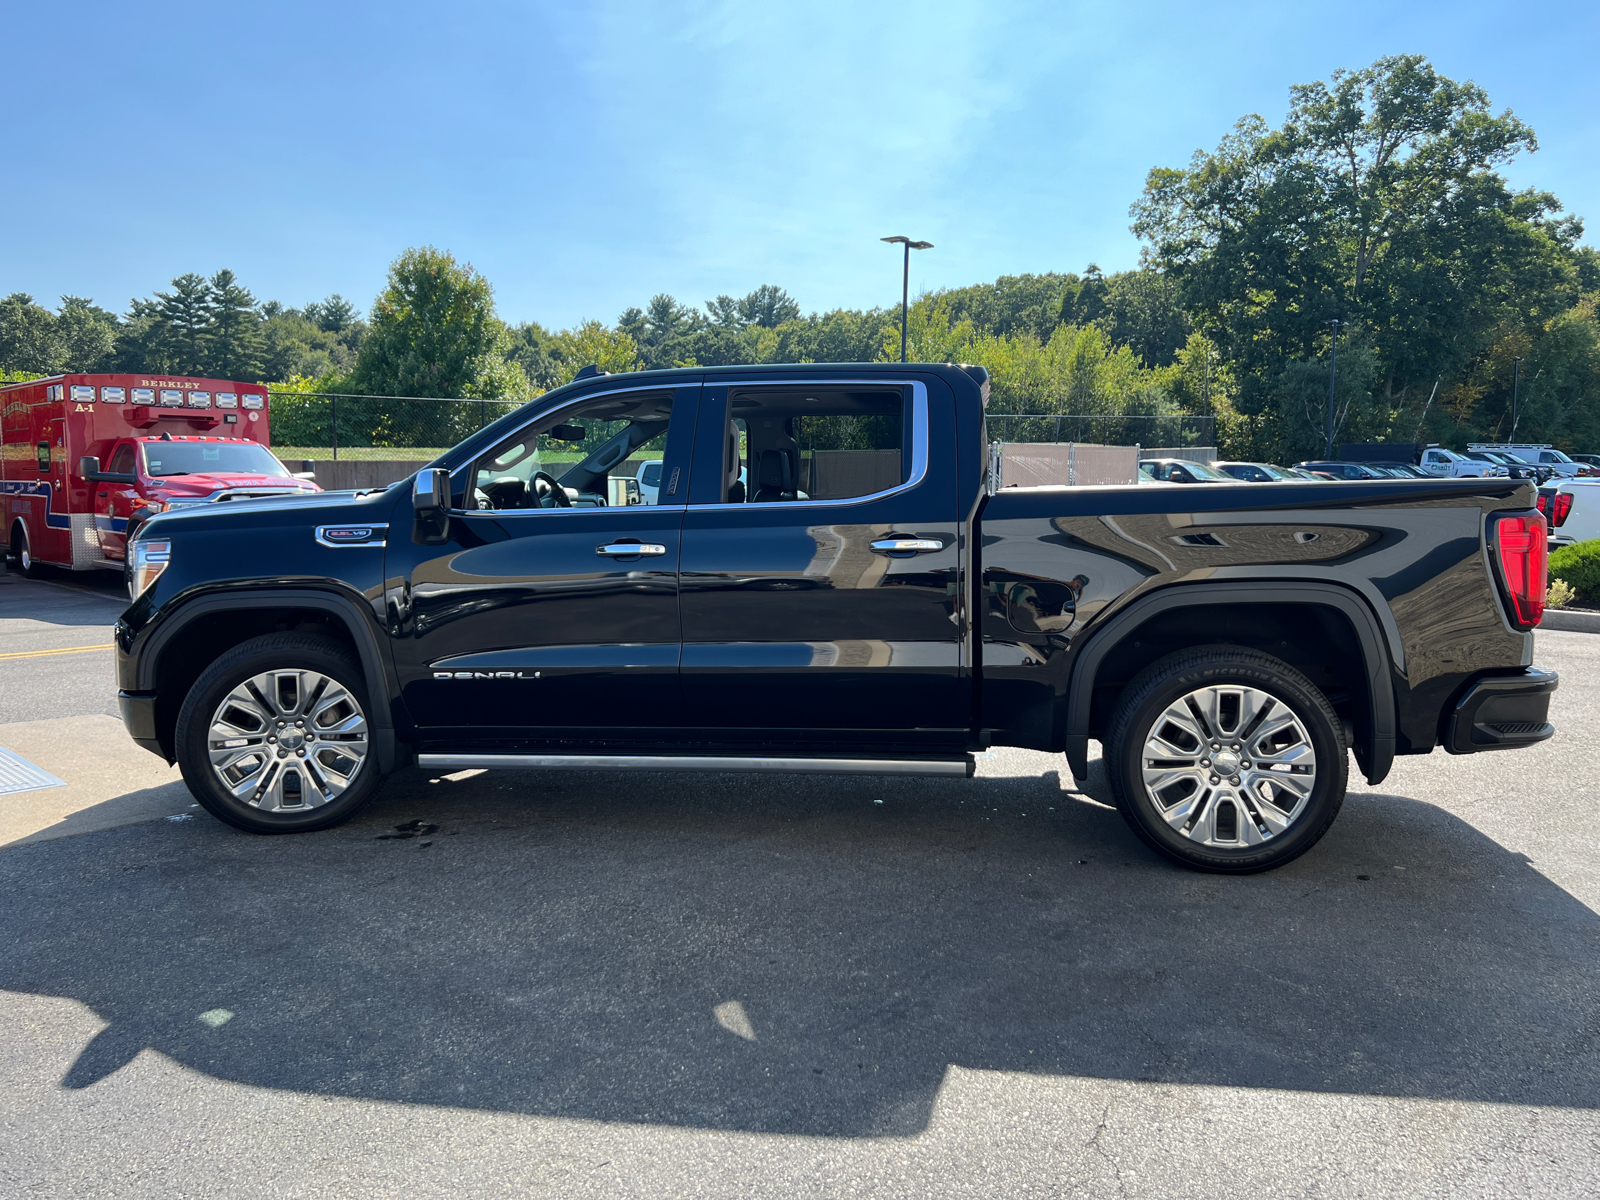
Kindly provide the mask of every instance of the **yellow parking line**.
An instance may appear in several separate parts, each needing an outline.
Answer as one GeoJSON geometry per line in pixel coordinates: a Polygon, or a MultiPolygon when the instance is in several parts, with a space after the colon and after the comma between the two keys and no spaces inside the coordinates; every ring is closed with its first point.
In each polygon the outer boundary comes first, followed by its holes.
{"type": "Polygon", "coordinates": [[[77,647],[53,650],[41,650],[0,654],[0,659],[11,659],[37,657],[101,650],[112,648],[113,644],[104,644],[89,646],[77,647]]]}

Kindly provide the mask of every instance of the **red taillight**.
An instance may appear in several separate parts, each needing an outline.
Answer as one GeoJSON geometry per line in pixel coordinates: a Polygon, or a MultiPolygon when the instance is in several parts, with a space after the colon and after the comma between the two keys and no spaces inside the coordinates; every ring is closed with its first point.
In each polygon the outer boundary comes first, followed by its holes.
{"type": "Polygon", "coordinates": [[[1558,527],[1562,526],[1572,510],[1574,498],[1574,494],[1569,492],[1555,493],[1552,499],[1552,510],[1543,510],[1552,527],[1558,527]]]}
{"type": "Polygon", "coordinates": [[[1543,514],[1523,514],[1496,517],[1494,542],[1513,611],[1514,622],[1520,629],[1531,629],[1541,621],[1548,585],[1548,528],[1543,514]]]}

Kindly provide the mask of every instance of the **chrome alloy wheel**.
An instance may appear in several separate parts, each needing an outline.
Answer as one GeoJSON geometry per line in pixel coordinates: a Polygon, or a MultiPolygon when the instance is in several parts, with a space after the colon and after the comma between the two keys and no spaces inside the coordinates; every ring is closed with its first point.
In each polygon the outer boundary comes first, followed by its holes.
{"type": "Polygon", "coordinates": [[[1285,833],[1307,807],[1316,781],[1316,756],[1304,721],[1284,701],[1260,689],[1235,684],[1198,688],[1172,703],[1154,722],[1141,754],[1144,794],[1164,822],[1187,839],[1213,848],[1257,846],[1285,833]]]}
{"type": "Polygon", "coordinates": [[[263,811],[301,813],[333,801],[350,786],[368,757],[368,723],[357,699],[335,679],[312,670],[280,670],[255,675],[236,686],[216,708],[208,730],[208,751],[213,771],[227,793],[240,802],[263,811]]]}

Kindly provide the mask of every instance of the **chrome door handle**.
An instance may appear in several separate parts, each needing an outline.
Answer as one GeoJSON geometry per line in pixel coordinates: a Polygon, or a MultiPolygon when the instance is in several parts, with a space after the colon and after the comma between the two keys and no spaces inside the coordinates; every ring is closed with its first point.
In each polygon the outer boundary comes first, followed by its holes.
{"type": "Polygon", "coordinates": [[[631,542],[622,542],[602,545],[596,548],[597,555],[615,557],[644,556],[664,556],[667,548],[661,544],[655,544],[631,542]]]}
{"type": "Polygon", "coordinates": [[[937,539],[925,538],[889,538],[870,542],[870,549],[875,552],[884,554],[905,553],[919,553],[941,551],[945,545],[937,539]]]}

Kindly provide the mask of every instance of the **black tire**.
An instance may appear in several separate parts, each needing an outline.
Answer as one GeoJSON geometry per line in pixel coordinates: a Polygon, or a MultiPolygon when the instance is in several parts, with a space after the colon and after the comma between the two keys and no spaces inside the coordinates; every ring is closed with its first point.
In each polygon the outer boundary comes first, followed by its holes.
{"type": "Polygon", "coordinates": [[[353,655],[336,641],[307,634],[277,633],[252,639],[225,653],[198,678],[185,699],[177,719],[175,742],[177,760],[189,790],[209,813],[228,824],[256,833],[309,832],[347,821],[372,798],[382,781],[372,743],[369,702],[361,669],[353,655]],[[266,784],[265,794],[253,798],[278,806],[266,811],[226,787],[210,759],[214,749],[239,749],[246,755],[236,787],[266,784]],[[335,740],[349,735],[325,729],[319,744],[314,720],[324,699],[333,701],[341,689],[350,702],[328,710],[327,719],[348,723],[350,705],[364,722],[365,737],[356,760],[357,742],[335,740]],[[220,706],[253,679],[266,675],[282,680],[281,690],[268,698],[258,686],[239,707],[223,710],[220,706]],[[211,738],[213,719],[223,712],[243,736],[226,742],[211,738]],[[341,791],[324,800],[340,778],[333,768],[356,761],[341,791]],[[312,726],[296,732],[296,711],[312,726]]]}
{"type": "Polygon", "coordinates": [[[6,565],[8,570],[16,572],[26,578],[33,579],[43,579],[49,569],[32,555],[25,525],[19,520],[13,525],[7,547],[6,565]]]}
{"type": "Polygon", "coordinates": [[[1341,725],[1326,698],[1305,676],[1276,657],[1235,646],[1217,645],[1183,651],[1152,663],[1127,685],[1112,715],[1104,745],[1108,777],[1120,812],[1136,835],[1156,852],[1187,867],[1208,872],[1242,874],[1276,869],[1305,853],[1325,834],[1341,808],[1348,781],[1347,749],[1341,725]],[[1221,716],[1211,742],[1191,751],[1185,739],[1209,724],[1205,715],[1188,708],[1186,699],[1196,693],[1219,697],[1221,716]],[[1251,737],[1286,719],[1284,708],[1297,723],[1254,744],[1270,759],[1291,758],[1280,770],[1263,770],[1260,755],[1251,763],[1251,737]],[[1178,757],[1146,757],[1146,743],[1161,732],[1178,757]],[[1172,767],[1172,783],[1147,786],[1145,771],[1163,772],[1172,767]],[[1233,736],[1228,736],[1228,695],[1239,688],[1233,736]],[[1185,707],[1175,723],[1165,723],[1181,702],[1185,707]],[[1231,777],[1208,773],[1231,768],[1239,773],[1231,777]],[[1254,703],[1263,716],[1248,719],[1254,703]],[[1258,698],[1262,692],[1274,702],[1270,707],[1258,698]]]}

